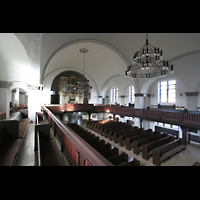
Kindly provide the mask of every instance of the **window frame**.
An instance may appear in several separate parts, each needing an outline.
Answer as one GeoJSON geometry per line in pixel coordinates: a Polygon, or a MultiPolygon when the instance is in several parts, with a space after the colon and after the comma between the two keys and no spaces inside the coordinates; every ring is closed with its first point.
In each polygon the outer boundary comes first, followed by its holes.
{"type": "Polygon", "coordinates": [[[131,103],[135,103],[135,96],[134,93],[135,95],[135,90],[133,85],[132,84],[129,88],[129,102],[131,103]]]}
{"type": "Polygon", "coordinates": [[[119,94],[119,89],[116,87],[112,88],[111,89],[111,102],[118,102],[119,94]],[[117,91],[116,92],[116,90],[117,90],[117,91]]]}
{"type": "Polygon", "coordinates": [[[160,81],[159,84],[159,102],[162,103],[176,103],[176,80],[167,80],[165,81],[160,81]],[[174,94],[174,101],[169,101],[170,99],[170,95],[171,95],[174,94]],[[166,101],[162,101],[164,95],[163,95],[164,93],[166,97],[166,101]],[[171,81],[175,81],[175,83],[170,83],[171,81]],[[163,86],[163,88],[166,87],[166,89],[162,89],[163,86]],[[166,84],[162,84],[165,82],[166,82],[166,84]],[[173,87],[175,88],[172,88],[173,87]],[[173,91],[175,92],[172,92],[173,91]]]}

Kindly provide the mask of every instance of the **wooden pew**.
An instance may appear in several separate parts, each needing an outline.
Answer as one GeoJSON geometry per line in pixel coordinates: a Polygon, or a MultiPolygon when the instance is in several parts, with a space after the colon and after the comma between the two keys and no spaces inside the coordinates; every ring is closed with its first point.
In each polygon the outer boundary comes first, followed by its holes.
{"type": "Polygon", "coordinates": [[[100,144],[99,146],[99,143],[97,144],[92,143],[94,149],[95,148],[98,152],[107,151],[105,150],[110,150],[111,148],[111,144],[109,143],[105,144],[105,141],[103,140],[100,141],[104,141],[104,144],[100,144]]]}
{"type": "Polygon", "coordinates": [[[114,124],[107,126],[103,126],[103,128],[101,130],[101,135],[102,135],[107,138],[108,136],[109,138],[109,131],[118,130],[116,129],[121,129],[121,130],[125,128],[122,126],[123,125],[116,122],[116,124],[114,124]]]}
{"type": "Polygon", "coordinates": [[[112,150],[111,148],[111,144],[105,144],[105,141],[100,139],[94,135],[91,138],[91,133],[86,131],[82,131],[82,128],[75,124],[69,124],[69,127],[74,130],[78,130],[77,134],[81,137],[89,144],[95,149],[103,156],[110,161],[113,165],[122,166],[139,166],[141,162],[136,159],[134,159],[130,162],[128,162],[128,155],[124,153],[123,152],[120,156],[119,153],[119,149],[115,147],[112,150]]]}
{"type": "Polygon", "coordinates": [[[83,138],[86,142],[90,144],[90,143],[94,143],[100,141],[99,137],[96,136],[92,138],[85,138],[87,139],[83,138]]]}
{"type": "Polygon", "coordinates": [[[104,151],[99,151],[101,154],[102,155],[106,158],[109,158],[114,156],[119,155],[119,149],[115,147],[112,149],[111,149],[104,151]]]}
{"type": "Polygon", "coordinates": [[[96,131],[96,129],[98,125],[103,123],[104,121],[105,120],[101,121],[91,121],[89,122],[87,127],[95,131],[96,131]]]}
{"type": "Polygon", "coordinates": [[[116,141],[118,137],[118,133],[120,133],[125,131],[129,132],[127,131],[131,131],[138,130],[138,129],[131,126],[131,127],[126,126],[122,126],[121,128],[110,129],[108,135],[109,140],[112,140],[113,138],[114,143],[116,141]]]}
{"type": "Polygon", "coordinates": [[[118,166],[140,166],[140,161],[139,161],[136,159],[134,159],[130,162],[128,162],[128,156],[127,154],[123,152],[122,154],[118,155],[108,158],[108,159],[113,165],[118,166]]]}
{"type": "Polygon", "coordinates": [[[17,159],[18,153],[20,150],[23,139],[18,137],[18,134],[19,122],[15,120],[10,120],[6,121],[1,121],[0,124],[0,166],[14,166],[17,159]]]}
{"type": "Polygon", "coordinates": [[[6,119],[6,112],[0,112],[0,121],[4,121],[2,120],[6,119]]]}
{"type": "MultiPolygon", "coordinates": [[[[90,142],[90,144],[94,149],[98,148],[96,149],[101,148],[99,149],[103,148],[104,144],[105,146],[105,140],[99,140],[101,141],[96,141],[90,142]]],[[[97,149],[97,151],[98,151],[98,150],[97,149]]]]}
{"type": "Polygon", "coordinates": [[[143,128],[140,129],[135,131],[128,132],[124,132],[124,133],[119,135],[119,145],[122,146],[125,144],[126,144],[126,138],[139,135],[146,133],[144,131],[143,133],[143,128]]]}
{"type": "Polygon", "coordinates": [[[176,140],[165,145],[161,147],[159,147],[153,150],[153,164],[158,165],[156,166],[160,166],[161,162],[172,156],[177,153],[186,148],[186,145],[184,145],[184,140],[183,140],[180,138],[176,140]]]}
{"type": "Polygon", "coordinates": [[[192,135],[193,134],[188,134],[188,143],[189,145],[190,141],[192,141],[200,143],[200,136],[192,135]]]}
{"type": "Polygon", "coordinates": [[[62,166],[64,165],[61,157],[60,156],[59,150],[56,145],[55,141],[53,141],[50,135],[50,125],[47,120],[44,120],[43,117],[40,112],[36,112],[36,116],[35,135],[35,143],[34,150],[36,153],[36,166],[62,166]]]}
{"type": "Polygon", "coordinates": [[[121,131],[122,130],[118,131],[115,131],[113,134],[113,140],[116,144],[119,140],[119,136],[121,135],[124,135],[129,133],[133,133],[138,131],[142,131],[143,129],[144,128],[139,129],[138,126],[136,129],[135,127],[132,129],[125,129],[121,131]]]}
{"type": "Polygon", "coordinates": [[[141,135],[128,137],[126,139],[126,149],[130,150],[133,145],[133,142],[136,140],[148,138],[156,135],[154,134],[156,133],[149,131],[151,130],[146,130],[141,132],[143,133],[141,135]]]}
{"type": "Polygon", "coordinates": [[[161,146],[166,144],[172,141],[174,141],[174,137],[170,136],[167,136],[159,140],[146,144],[142,146],[142,158],[146,160],[148,160],[149,157],[153,155],[153,149],[154,149],[161,146]]]}
{"type": "Polygon", "coordinates": [[[28,110],[26,109],[20,109],[22,110],[18,110],[20,111],[15,113],[10,117],[10,120],[17,120],[19,123],[19,136],[20,138],[24,138],[29,124],[30,118],[28,118],[28,110]]]}
{"type": "Polygon", "coordinates": [[[176,137],[177,140],[179,137],[179,132],[180,131],[169,128],[167,128],[163,127],[155,126],[155,131],[166,132],[169,134],[170,134],[176,137]]]}
{"type": "Polygon", "coordinates": [[[133,142],[133,151],[135,154],[139,154],[139,153],[142,149],[142,145],[144,145],[155,141],[159,141],[158,140],[168,136],[166,133],[161,133],[157,135],[149,138],[145,139],[138,140],[133,142]]]}

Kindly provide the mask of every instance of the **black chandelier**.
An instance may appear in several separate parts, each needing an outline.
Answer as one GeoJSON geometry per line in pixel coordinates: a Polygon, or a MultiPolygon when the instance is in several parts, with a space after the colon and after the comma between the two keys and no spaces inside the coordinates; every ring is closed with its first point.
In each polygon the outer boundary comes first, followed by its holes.
{"type": "Polygon", "coordinates": [[[127,65],[127,70],[125,72],[125,77],[130,76],[134,79],[139,78],[146,78],[147,81],[153,77],[158,76],[165,77],[169,70],[171,70],[171,74],[174,72],[173,67],[173,65],[170,66],[168,61],[163,60],[163,51],[158,48],[155,47],[148,43],[148,34],[146,34],[146,43],[140,50],[135,53],[134,52],[133,60],[133,64],[128,66],[127,65]]]}
{"type": "MultiPolygon", "coordinates": [[[[78,90],[82,90],[84,94],[85,89],[86,90],[92,89],[92,86],[89,85],[89,80],[87,80],[86,78],[84,79],[78,79],[78,83],[77,81],[78,85],[78,90]]],[[[82,48],[79,50],[82,54],[83,52],[83,77],[85,77],[84,72],[85,70],[85,53],[88,53],[89,51],[89,50],[85,48],[82,48]]]]}

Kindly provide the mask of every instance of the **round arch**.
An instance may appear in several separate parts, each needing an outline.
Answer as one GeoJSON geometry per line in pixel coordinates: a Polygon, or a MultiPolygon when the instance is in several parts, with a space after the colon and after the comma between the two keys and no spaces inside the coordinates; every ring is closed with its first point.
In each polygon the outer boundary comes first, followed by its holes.
{"type": "Polygon", "coordinates": [[[20,40],[12,33],[0,33],[0,56],[1,60],[0,65],[0,80],[5,81],[19,81],[30,82],[31,78],[30,67],[30,60],[24,47],[20,40]]]}
{"type": "Polygon", "coordinates": [[[174,76],[166,76],[165,78],[157,77],[155,77],[150,80],[145,81],[142,87],[141,92],[141,93],[146,94],[147,94],[149,90],[156,81],[160,81],[164,80],[163,81],[167,79],[167,80],[172,79],[174,79],[180,81],[184,86],[185,88],[185,84],[178,78],[174,76]]]}
{"type": "Polygon", "coordinates": [[[11,82],[9,91],[11,92],[13,90],[18,88],[22,89],[28,93],[28,85],[24,82],[16,81],[12,81],[14,82],[11,82]]]}
{"type": "MultiPolygon", "coordinates": [[[[68,71],[73,71],[77,72],[81,74],[83,72],[80,69],[69,67],[68,68],[64,67],[65,68],[60,68],[53,71],[44,78],[43,83],[44,87],[43,91],[44,95],[45,103],[48,104],[50,103],[50,96],[51,88],[54,78],[63,72],[68,71]]],[[[97,98],[99,95],[99,91],[97,85],[95,81],[89,74],[85,72],[84,74],[86,78],[90,81],[90,85],[92,86],[91,99],[91,100],[97,98]]]]}
{"type": "Polygon", "coordinates": [[[196,89],[197,92],[200,91],[200,79],[197,84],[196,89]]]}
{"type": "Polygon", "coordinates": [[[102,86],[101,90],[100,91],[100,95],[103,96],[104,96],[109,88],[110,90],[112,86],[110,86],[107,84],[115,78],[118,77],[122,77],[127,80],[129,80],[127,82],[129,83],[127,83],[125,87],[127,87],[127,84],[129,85],[130,84],[134,86],[135,84],[128,78],[126,78],[122,75],[121,75],[117,74],[119,75],[114,75],[110,77],[106,80],[102,86]]]}
{"type": "Polygon", "coordinates": [[[107,43],[102,41],[91,39],[80,39],[82,40],[77,40],[67,43],[63,45],[54,52],[49,58],[45,65],[43,71],[42,69],[41,77],[41,81],[39,82],[43,83],[45,72],[48,66],[48,65],[53,57],[59,52],[64,49],[75,44],[84,43],[94,43],[102,45],[108,48],[114,52],[123,60],[126,65],[130,65],[130,62],[128,60],[118,49],[107,43]]]}

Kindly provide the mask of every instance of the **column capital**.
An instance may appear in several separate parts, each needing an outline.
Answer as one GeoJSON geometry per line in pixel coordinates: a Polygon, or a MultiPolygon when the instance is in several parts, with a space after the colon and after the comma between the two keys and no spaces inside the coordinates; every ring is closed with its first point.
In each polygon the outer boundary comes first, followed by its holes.
{"type": "Polygon", "coordinates": [[[12,82],[6,81],[0,81],[0,88],[9,88],[10,87],[10,83],[12,82]]]}
{"type": "Polygon", "coordinates": [[[185,92],[186,96],[198,96],[199,92],[185,92]]]}
{"type": "Polygon", "coordinates": [[[135,93],[135,95],[134,93],[135,97],[143,97],[145,95],[142,93],[135,93]]]}

